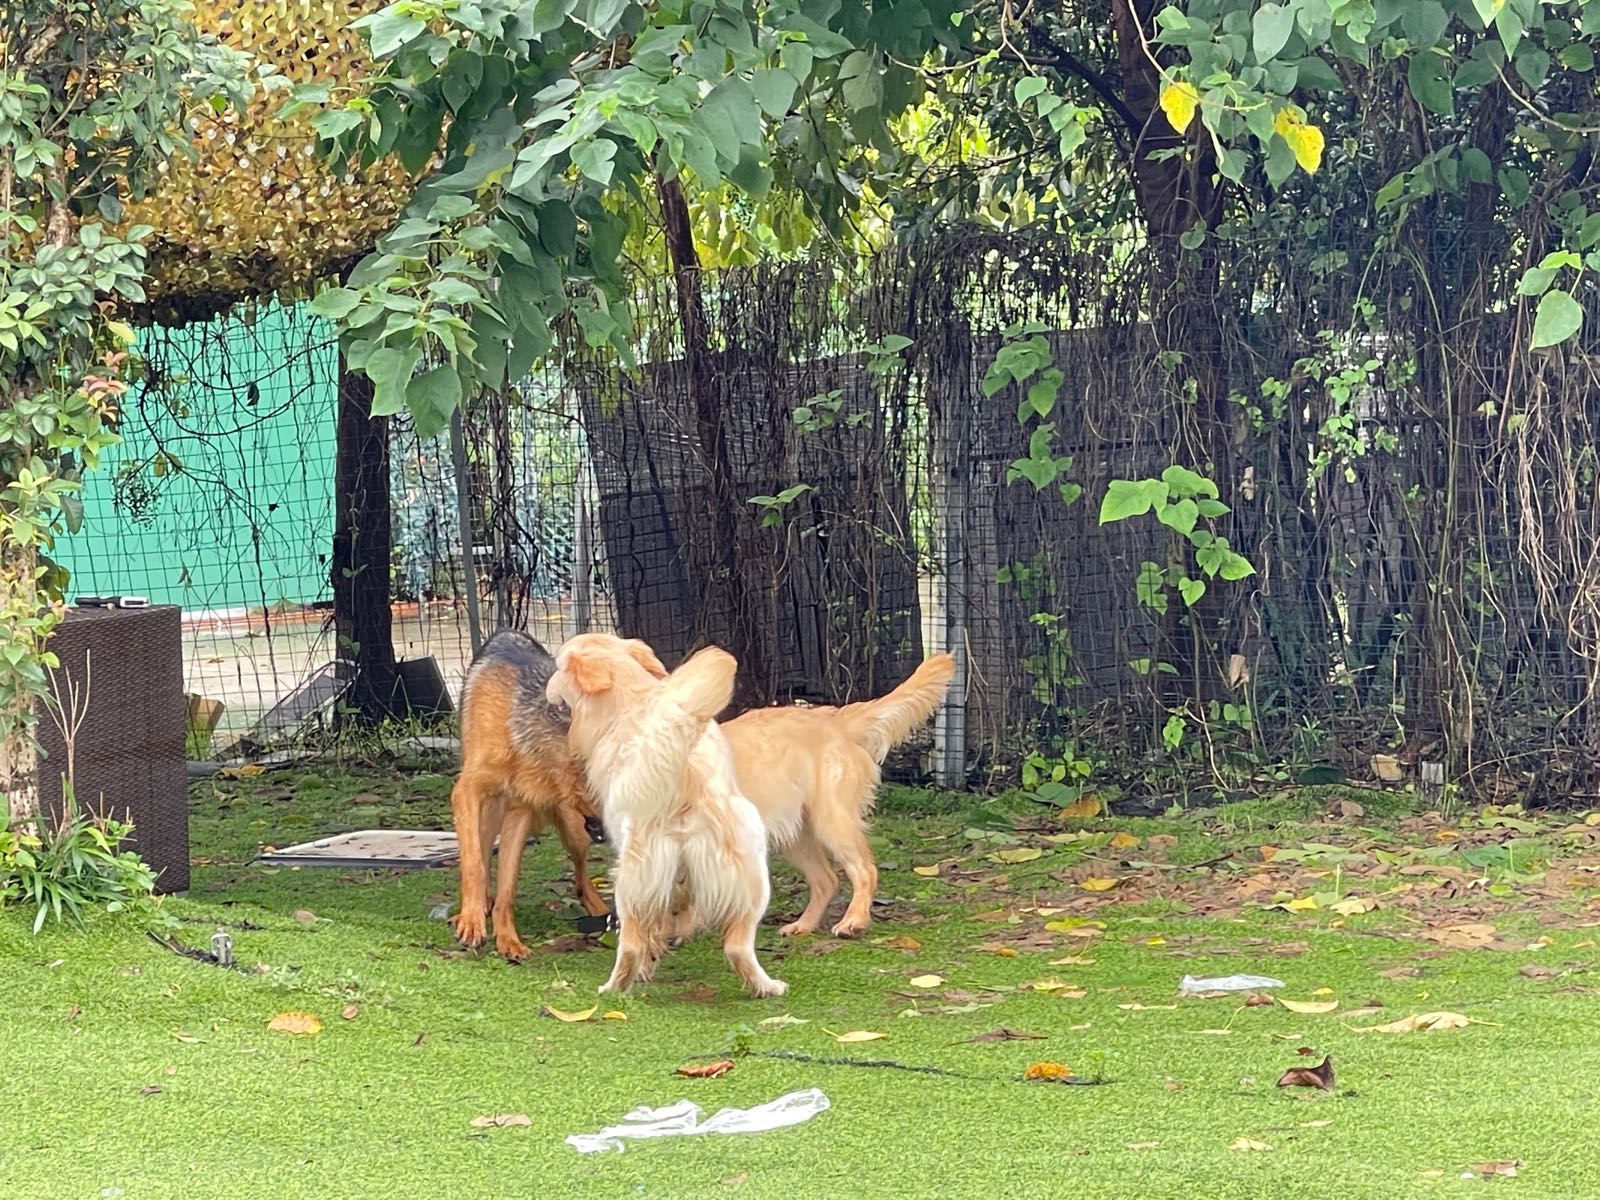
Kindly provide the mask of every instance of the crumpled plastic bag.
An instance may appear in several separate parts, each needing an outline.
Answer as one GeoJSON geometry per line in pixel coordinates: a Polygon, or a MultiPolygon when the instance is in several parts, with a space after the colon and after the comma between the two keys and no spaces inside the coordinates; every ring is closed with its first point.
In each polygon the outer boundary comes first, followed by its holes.
{"type": "Polygon", "coordinates": [[[818,1089],[812,1088],[787,1094],[767,1103],[747,1109],[724,1108],[702,1122],[703,1110],[687,1098],[661,1109],[642,1106],[625,1115],[622,1123],[591,1134],[572,1134],[564,1140],[582,1154],[609,1150],[624,1151],[626,1141],[678,1136],[751,1133],[780,1128],[805,1122],[830,1107],[830,1100],[818,1089]]]}
{"type": "Polygon", "coordinates": [[[1217,978],[1196,978],[1185,974],[1180,983],[1180,995],[1193,995],[1215,992],[1257,991],[1274,988],[1282,988],[1286,986],[1284,982],[1270,977],[1240,974],[1217,978]]]}

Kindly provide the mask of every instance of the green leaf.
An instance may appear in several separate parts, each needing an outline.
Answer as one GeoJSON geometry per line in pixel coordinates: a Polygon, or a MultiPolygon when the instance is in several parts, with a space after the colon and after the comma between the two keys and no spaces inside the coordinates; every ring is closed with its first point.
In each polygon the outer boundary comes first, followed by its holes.
{"type": "Polygon", "coordinates": [[[608,138],[597,137],[573,147],[570,153],[572,162],[584,176],[593,180],[603,187],[611,183],[617,144],[608,138]]]}
{"type": "Polygon", "coordinates": [[[361,302],[360,293],[351,289],[335,287],[325,290],[317,295],[308,305],[308,309],[313,315],[337,322],[350,314],[361,302]]]}
{"type": "Polygon", "coordinates": [[[1518,286],[1518,294],[1524,296],[1541,296],[1548,290],[1557,273],[1554,268],[1536,266],[1528,269],[1524,274],[1518,286]]]}
{"type": "Polygon", "coordinates": [[[1156,514],[1160,523],[1184,535],[1189,534],[1195,527],[1199,514],[1198,507],[1193,499],[1184,498],[1158,509],[1156,514]]]}
{"type": "Polygon", "coordinates": [[[1449,64],[1443,57],[1430,52],[1424,52],[1413,55],[1408,65],[1408,85],[1412,95],[1423,108],[1438,115],[1449,116],[1454,115],[1454,99],[1449,64]]]}
{"type": "Polygon", "coordinates": [[[793,74],[782,68],[757,70],[752,79],[752,87],[759,105],[768,116],[778,120],[785,117],[792,107],[798,82],[793,74]]]}
{"type": "Polygon", "coordinates": [[[1204,594],[1207,586],[1204,580],[1185,577],[1178,581],[1177,587],[1186,605],[1192,607],[1204,594]]]}
{"type": "Polygon", "coordinates": [[[873,55],[866,50],[856,50],[846,57],[840,68],[839,76],[842,96],[847,107],[855,113],[867,112],[878,108],[882,99],[882,80],[873,55]]]}
{"type": "Polygon", "coordinates": [[[1527,173],[1518,168],[1508,167],[1500,170],[1497,175],[1500,187],[1509,205],[1515,208],[1520,208],[1527,202],[1531,191],[1531,184],[1527,173]]]}
{"type": "Polygon", "coordinates": [[[1029,100],[1045,91],[1047,85],[1045,80],[1042,76],[1034,75],[1028,75],[1017,81],[1014,90],[1015,100],[1019,106],[1024,104],[1029,100]]]}
{"type": "Polygon", "coordinates": [[[1407,38],[1415,48],[1423,49],[1435,46],[1449,25],[1450,17],[1439,0],[1408,0],[1404,7],[1401,26],[1407,38]]]}
{"type": "Polygon", "coordinates": [[[1287,43],[1295,25],[1295,12],[1293,7],[1264,2],[1256,12],[1252,21],[1252,44],[1253,52],[1258,63],[1265,63],[1275,58],[1287,43]]]}
{"type": "Polygon", "coordinates": [[[1582,42],[1575,42],[1561,50],[1558,56],[1560,63],[1569,69],[1582,73],[1591,71],[1595,64],[1595,55],[1591,46],[1582,42]]]}
{"type": "Polygon", "coordinates": [[[426,22],[419,17],[411,15],[410,6],[397,4],[354,22],[354,26],[364,31],[368,36],[372,54],[379,59],[389,57],[411,40],[426,30],[426,22]]]}
{"type": "Polygon", "coordinates": [[[371,409],[372,416],[385,416],[400,412],[405,407],[407,386],[415,368],[421,360],[421,351],[414,347],[403,349],[392,347],[381,347],[371,353],[365,364],[365,372],[374,383],[374,393],[371,409]]]}
{"type": "Polygon", "coordinates": [[[1197,504],[1200,515],[1209,519],[1213,519],[1225,515],[1231,511],[1229,507],[1217,500],[1208,498],[1198,498],[1197,504]]]}
{"type": "Polygon", "coordinates": [[[1154,480],[1131,481],[1127,480],[1113,480],[1109,485],[1099,515],[1099,523],[1103,525],[1142,515],[1150,511],[1154,505],[1166,499],[1167,489],[1165,484],[1154,480]]]}
{"type": "Polygon", "coordinates": [[[1514,66],[1518,74],[1530,88],[1536,90],[1543,85],[1549,74],[1550,56],[1543,48],[1531,41],[1524,41],[1519,47],[1514,57],[1514,66]]]}
{"type": "Polygon", "coordinates": [[[1206,496],[1215,499],[1219,494],[1217,486],[1211,481],[1187,468],[1174,464],[1163,470],[1161,479],[1167,486],[1168,494],[1173,496],[1188,497],[1206,496]]]}
{"type": "Polygon", "coordinates": [[[1141,564],[1140,571],[1135,581],[1138,603],[1164,613],[1168,610],[1168,597],[1165,590],[1165,576],[1160,566],[1154,562],[1146,561],[1141,564]]]}
{"type": "Polygon", "coordinates": [[[1557,345],[1574,336],[1581,327],[1583,320],[1583,309],[1569,292],[1558,290],[1546,292],[1539,304],[1536,314],[1530,348],[1537,349],[1557,345]]]}
{"type": "Polygon", "coordinates": [[[1225,549],[1218,573],[1223,580],[1236,581],[1244,578],[1254,573],[1254,567],[1247,559],[1230,549],[1225,549]]]}
{"type": "Polygon", "coordinates": [[[1048,417],[1055,406],[1063,377],[1062,372],[1058,369],[1051,369],[1043,374],[1028,387],[1026,402],[1040,418],[1048,417]]]}
{"type": "Polygon", "coordinates": [[[461,381],[454,365],[446,363],[434,367],[410,380],[406,390],[405,401],[415,423],[418,436],[423,439],[430,439],[444,428],[460,400],[462,393],[461,381]]]}

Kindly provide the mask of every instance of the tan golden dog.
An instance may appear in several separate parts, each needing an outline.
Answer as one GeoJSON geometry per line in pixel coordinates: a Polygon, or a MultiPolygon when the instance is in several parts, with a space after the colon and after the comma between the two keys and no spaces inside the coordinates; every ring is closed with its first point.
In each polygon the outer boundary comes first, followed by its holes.
{"type": "Polygon", "coordinates": [[[553,823],[571,860],[579,901],[591,916],[608,911],[586,870],[591,839],[585,823],[599,820],[582,766],[569,748],[565,721],[546,699],[545,691],[555,668],[554,658],[535,640],[522,632],[502,631],[485,643],[469,669],[462,691],[460,726],[462,769],[452,792],[451,805],[460,854],[461,906],[454,922],[460,942],[472,948],[484,941],[488,911],[488,866],[497,830],[500,836],[499,865],[493,912],[495,944],[502,955],[516,961],[530,953],[516,931],[514,915],[517,879],[526,840],[553,823]]]}
{"type": "Polygon", "coordinates": [[[768,976],[755,956],[755,935],[770,898],[765,828],[757,810],[740,791],[727,741],[711,719],[731,701],[737,663],[724,650],[702,649],[669,675],[646,645],[604,634],[583,634],[568,641],[556,654],[557,669],[547,688],[547,697],[572,709],[569,743],[583,762],[617,853],[613,874],[619,931],[616,963],[602,993],[649,979],[668,944],[701,928],[720,928],[726,958],[749,992],[758,997],[782,995],[788,986],[768,976]]]}
{"type": "Polygon", "coordinates": [[[859,936],[869,926],[878,871],[865,833],[887,753],[934,713],[942,701],[954,673],[954,661],[948,653],[928,657],[904,683],[879,699],[836,707],[777,707],[752,710],[720,726],[732,749],[737,774],[744,791],[763,817],[772,848],[801,871],[809,888],[809,901],[800,916],[780,930],[790,936],[815,932],[838,888],[836,863],[850,880],[851,900],[844,915],[831,931],[841,937],[859,936]]]}

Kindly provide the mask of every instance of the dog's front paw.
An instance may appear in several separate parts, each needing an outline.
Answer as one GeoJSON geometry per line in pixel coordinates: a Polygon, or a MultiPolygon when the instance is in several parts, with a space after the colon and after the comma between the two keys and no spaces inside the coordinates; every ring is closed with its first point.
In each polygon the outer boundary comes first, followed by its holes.
{"type": "Polygon", "coordinates": [[[816,925],[807,922],[796,920],[780,927],[779,932],[780,936],[789,937],[807,936],[816,932],[816,925]]]}
{"type": "Polygon", "coordinates": [[[496,936],[496,944],[498,952],[506,959],[513,962],[520,962],[528,957],[531,953],[531,949],[515,934],[501,934],[497,929],[496,936]]]}
{"type": "Polygon", "coordinates": [[[786,994],[789,986],[786,982],[768,977],[763,981],[753,984],[750,989],[752,997],[760,999],[780,997],[786,994]]]}
{"type": "Polygon", "coordinates": [[[453,918],[452,922],[458,942],[469,949],[478,947],[485,940],[487,924],[484,914],[464,911],[453,918]]]}
{"type": "Polygon", "coordinates": [[[831,929],[834,936],[842,938],[855,938],[864,933],[870,924],[870,920],[856,920],[846,916],[831,929]]]}

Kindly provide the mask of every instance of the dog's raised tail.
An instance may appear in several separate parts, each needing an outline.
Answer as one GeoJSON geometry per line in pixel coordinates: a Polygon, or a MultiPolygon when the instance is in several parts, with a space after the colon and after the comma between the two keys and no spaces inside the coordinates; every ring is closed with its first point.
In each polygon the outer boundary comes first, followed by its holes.
{"type": "Polygon", "coordinates": [[[849,737],[864,748],[881,764],[892,748],[906,739],[912,731],[934,714],[943,700],[954,674],[956,664],[948,653],[938,653],[925,660],[907,680],[888,694],[875,700],[841,706],[837,711],[837,717],[849,737]]]}

